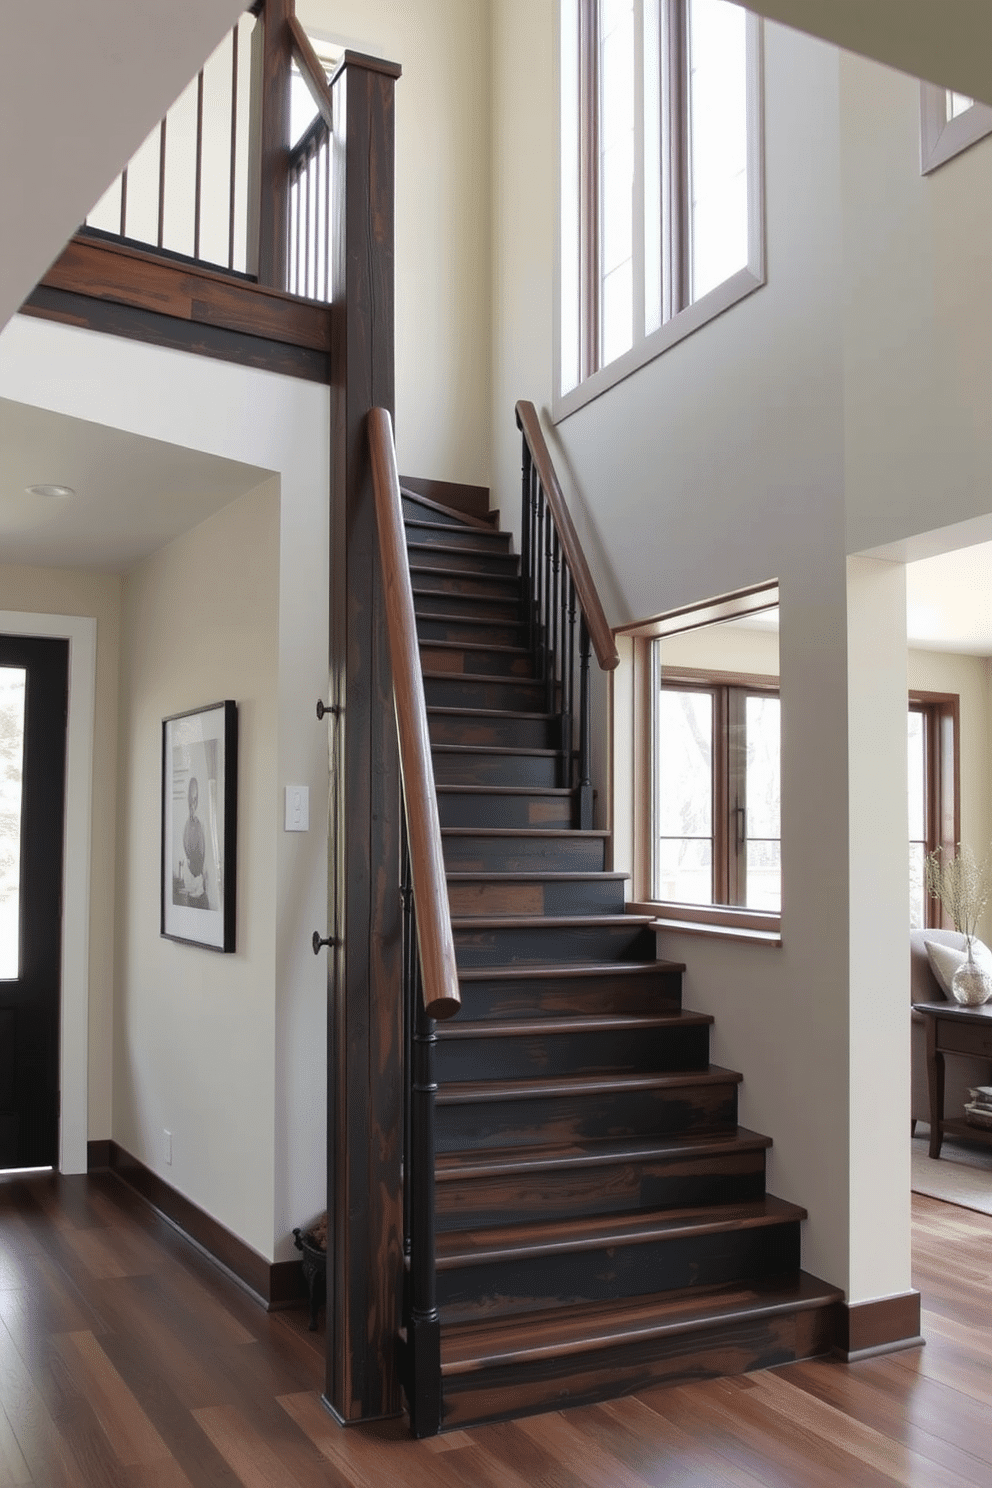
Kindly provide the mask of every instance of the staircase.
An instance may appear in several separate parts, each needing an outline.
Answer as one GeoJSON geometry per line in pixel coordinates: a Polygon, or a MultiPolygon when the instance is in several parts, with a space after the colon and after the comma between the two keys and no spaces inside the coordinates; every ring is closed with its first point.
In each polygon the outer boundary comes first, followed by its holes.
{"type": "Polygon", "coordinates": [[[624,912],[624,875],[609,871],[609,834],[579,828],[573,765],[521,617],[527,615],[510,538],[484,523],[404,491],[403,507],[462,1004],[460,1016],[436,1025],[436,1273],[441,1332],[441,1421],[444,1429],[603,1399],[645,1387],[790,1362],[830,1348],[838,1292],[800,1270],[800,1208],[765,1193],[765,1156],[770,1140],[736,1125],[739,1074],[708,1063],[710,1016],[681,1008],[682,965],[657,960],[651,920],[624,912]]]}

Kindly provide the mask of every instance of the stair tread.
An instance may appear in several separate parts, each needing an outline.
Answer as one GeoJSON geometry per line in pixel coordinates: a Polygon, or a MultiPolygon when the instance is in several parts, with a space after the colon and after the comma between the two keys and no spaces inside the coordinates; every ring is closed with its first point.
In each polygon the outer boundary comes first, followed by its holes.
{"type": "Polygon", "coordinates": [[[505,619],[497,620],[491,617],[481,616],[454,616],[441,612],[420,611],[416,617],[418,621],[422,620],[446,623],[465,624],[482,627],[495,626],[505,628],[509,626],[522,630],[526,629],[525,622],[517,619],[505,619]]]}
{"type": "Polygon", "coordinates": [[[547,829],[539,828],[490,827],[441,827],[442,836],[463,837],[509,838],[548,839],[559,837],[578,841],[594,839],[604,840],[612,835],[608,830],[551,827],[547,829]]]}
{"type": "Polygon", "coordinates": [[[436,783],[436,792],[456,794],[530,796],[536,795],[555,797],[566,797],[575,795],[575,787],[520,786],[500,785],[469,785],[436,783]]]}
{"type": "Polygon", "coordinates": [[[580,913],[564,915],[484,915],[452,916],[453,927],[457,929],[475,929],[498,928],[502,930],[521,928],[549,927],[574,928],[580,926],[603,927],[614,927],[620,924],[629,929],[655,925],[653,916],[626,914],[619,908],[615,913],[602,915],[580,913]]]}
{"type": "Polygon", "coordinates": [[[519,562],[517,554],[505,552],[495,552],[487,547],[470,547],[452,544],[414,542],[407,543],[408,553],[442,553],[483,558],[490,561],[505,562],[514,566],[519,562]]]}
{"type": "MultiPolygon", "coordinates": [[[[488,582],[512,586],[518,593],[520,588],[520,577],[516,574],[486,574],[474,573],[470,570],[457,570],[435,567],[427,564],[410,562],[411,579],[414,574],[429,575],[442,575],[446,578],[456,577],[463,578],[485,578],[488,582]]],[[[486,599],[489,597],[480,595],[475,596],[458,594],[459,600],[473,598],[486,599]]],[[[445,591],[419,591],[414,585],[413,593],[445,593],[445,591]]],[[[436,550],[429,548],[424,548],[425,552],[436,550]]]]}
{"type": "Polygon", "coordinates": [[[576,1219],[544,1221],[463,1231],[444,1231],[437,1236],[437,1266],[440,1271],[471,1265],[582,1250],[597,1250],[615,1245],[645,1243],[655,1239],[682,1238],[729,1230],[736,1231],[802,1221],[807,1217],[806,1209],[766,1193],[762,1198],[750,1201],[626,1215],[591,1215],[576,1219]]]}
{"type": "MultiPolygon", "coordinates": [[[[496,603],[496,604],[516,606],[511,618],[515,624],[519,615],[519,599],[514,597],[488,597],[470,594],[460,594],[441,589],[424,588],[412,583],[412,591],[415,598],[443,600],[447,603],[455,602],[471,606],[496,603]]],[[[411,578],[416,573],[429,573],[438,571],[416,565],[410,565],[411,578]]],[[[506,623],[506,618],[494,622],[501,624],[506,623]]],[[[453,618],[445,615],[436,618],[453,618]]],[[[483,621],[489,617],[478,617],[483,621]]],[[[516,584],[518,580],[510,580],[516,584]]]]}
{"type": "Polygon", "coordinates": [[[622,1162],[680,1157],[717,1156],[757,1150],[766,1150],[773,1144],[770,1137],[739,1127],[731,1134],[686,1134],[664,1137],[631,1137],[619,1139],[577,1139],[565,1144],[551,1144],[526,1148],[512,1147],[483,1151],[472,1149],[439,1154],[436,1160],[436,1181],[441,1182],[461,1182],[473,1177],[494,1177],[574,1167],[602,1166],[622,1162]]]}
{"type": "Polygon", "coordinates": [[[459,981],[521,980],[538,978],[544,980],[551,978],[573,979],[592,978],[607,976],[636,977],[650,974],[681,973],[685,972],[685,964],[662,960],[640,962],[602,962],[553,965],[542,967],[515,965],[459,969],[459,981]]]}
{"type": "MultiPolygon", "coordinates": [[[[434,716],[443,717],[463,717],[475,720],[486,719],[493,719],[549,722],[559,716],[548,712],[540,712],[506,709],[476,709],[464,706],[458,707],[428,704],[427,709],[428,719],[434,716]]],[[[449,676],[453,674],[444,673],[439,675],[449,676]]]]}
{"type": "Polygon", "coordinates": [[[526,1079],[450,1082],[439,1087],[436,1098],[438,1104],[485,1103],[514,1099],[531,1099],[543,1096],[555,1097],[625,1091],[656,1089],[676,1089],[683,1086],[738,1084],[744,1079],[740,1073],[710,1065],[702,1070],[641,1074],[599,1074],[592,1076],[562,1076],[526,1079]]]}
{"type": "Polygon", "coordinates": [[[469,651],[481,651],[485,653],[530,658],[532,653],[529,648],[517,646],[503,645],[469,641],[455,641],[425,638],[420,638],[418,644],[422,650],[435,650],[462,653],[469,651]]]}
{"type": "Polygon", "coordinates": [[[521,1037],[587,1032],[636,1031],[664,1027],[713,1025],[713,1015],[681,1009],[673,1012],[654,1014],[609,1014],[545,1018],[474,1020],[458,1018],[441,1024],[437,1029],[438,1038],[446,1041],[470,1038],[521,1037]]]}
{"type": "Polygon", "coordinates": [[[490,530],[498,530],[497,526],[499,515],[499,510],[491,512],[489,521],[447,506],[423,495],[405,486],[400,482],[400,492],[402,497],[448,515],[457,519],[459,524],[469,528],[474,528],[485,531],[490,530]]]}
{"type": "MultiPolygon", "coordinates": [[[[437,672],[427,669],[422,674],[425,680],[429,679],[464,682],[478,682],[488,684],[509,684],[515,686],[525,686],[542,689],[546,688],[546,683],[540,679],[535,678],[469,673],[437,672]]],[[[501,714],[504,710],[489,710],[501,714]]],[[[466,649],[460,646],[455,647],[460,650],[466,649]]]]}
{"type": "MultiPolygon", "coordinates": [[[[464,523],[464,528],[480,540],[489,537],[497,540],[504,548],[508,542],[512,540],[512,534],[492,528],[487,530],[485,524],[477,526],[472,523],[464,523]]],[[[453,529],[450,523],[433,522],[415,515],[406,514],[403,519],[405,527],[416,527],[449,534],[453,529]]]]}
{"type": "Polygon", "coordinates": [[[473,757],[495,755],[502,757],[519,758],[547,757],[558,758],[565,752],[561,750],[489,745],[470,745],[446,743],[431,744],[432,753],[442,753],[473,757]]]}
{"type": "Polygon", "coordinates": [[[690,1332],[742,1319],[756,1319],[794,1310],[807,1310],[834,1304],[844,1296],[838,1289],[801,1270],[792,1274],[759,1279],[748,1285],[735,1283],[656,1294],[624,1302],[587,1302],[486,1320],[443,1325],[441,1343],[442,1374],[447,1377],[470,1373],[492,1366],[551,1358],[593,1349],[608,1349],[612,1344],[690,1332]]]}
{"type": "Polygon", "coordinates": [[[630,876],[624,872],[604,870],[574,871],[547,871],[535,870],[508,872],[458,870],[446,873],[448,883],[480,882],[501,884],[525,882],[552,882],[559,883],[608,882],[624,881],[630,876]]]}

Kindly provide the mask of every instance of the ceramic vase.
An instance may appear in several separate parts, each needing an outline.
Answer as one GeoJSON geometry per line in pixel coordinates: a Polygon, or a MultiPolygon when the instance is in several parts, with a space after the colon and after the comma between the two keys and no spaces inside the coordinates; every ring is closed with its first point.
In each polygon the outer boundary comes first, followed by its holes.
{"type": "Polygon", "coordinates": [[[974,1007],[982,1005],[992,997],[992,976],[974,961],[972,937],[967,938],[967,956],[954,974],[951,984],[952,996],[957,1003],[966,1007],[974,1007]]]}

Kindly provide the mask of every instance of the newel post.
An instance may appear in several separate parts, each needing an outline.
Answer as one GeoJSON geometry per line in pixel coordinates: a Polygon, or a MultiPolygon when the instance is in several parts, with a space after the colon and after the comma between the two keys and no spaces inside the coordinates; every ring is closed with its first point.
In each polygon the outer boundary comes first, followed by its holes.
{"type": "Polygon", "coordinates": [[[249,179],[249,202],[248,271],[256,273],[260,284],[280,289],[286,288],[289,208],[290,88],[291,57],[289,19],[294,12],[295,0],[264,0],[259,9],[260,21],[253,35],[250,138],[253,159],[249,179]]]}
{"type": "Polygon", "coordinates": [[[333,108],[330,639],[331,694],[341,710],[334,723],[332,760],[337,782],[329,834],[329,893],[340,945],[329,958],[328,1049],[328,1306],[325,1402],[339,1419],[350,1422],[395,1414],[402,1409],[396,1354],[403,1266],[402,1163],[403,1102],[402,913],[400,894],[401,815],[398,757],[367,427],[371,407],[394,409],[394,95],[398,66],[347,52],[331,81],[333,108]]]}

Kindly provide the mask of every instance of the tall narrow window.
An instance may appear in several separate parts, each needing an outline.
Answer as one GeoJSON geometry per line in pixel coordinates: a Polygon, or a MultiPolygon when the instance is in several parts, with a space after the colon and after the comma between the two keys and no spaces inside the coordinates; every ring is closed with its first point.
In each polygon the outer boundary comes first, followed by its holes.
{"type": "Polygon", "coordinates": [[[959,701],[957,694],[911,692],[908,716],[908,792],[910,893],[910,928],[938,927],[944,922],[940,904],[925,892],[925,861],[927,855],[938,848],[952,853],[960,837],[958,725],[959,701]]]}
{"type": "Polygon", "coordinates": [[[0,667],[0,980],[13,980],[19,976],[19,927],[22,793],[26,672],[22,667],[0,667]]]}
{"type": "Polygon", "coordinates": [[[562,30],[561,111],[561,239],[558,416],[562,417],[764,282],[761,238],[760,37],[759,21],[729,0],[561,0],[562,30]]]}
{"type": "Polygon", "coordinates": [[[920,132],[921,174],[928,174],[992,133],[992,108],[962,94],[927,83],[921,83],[921,127],[920,132]]]}

